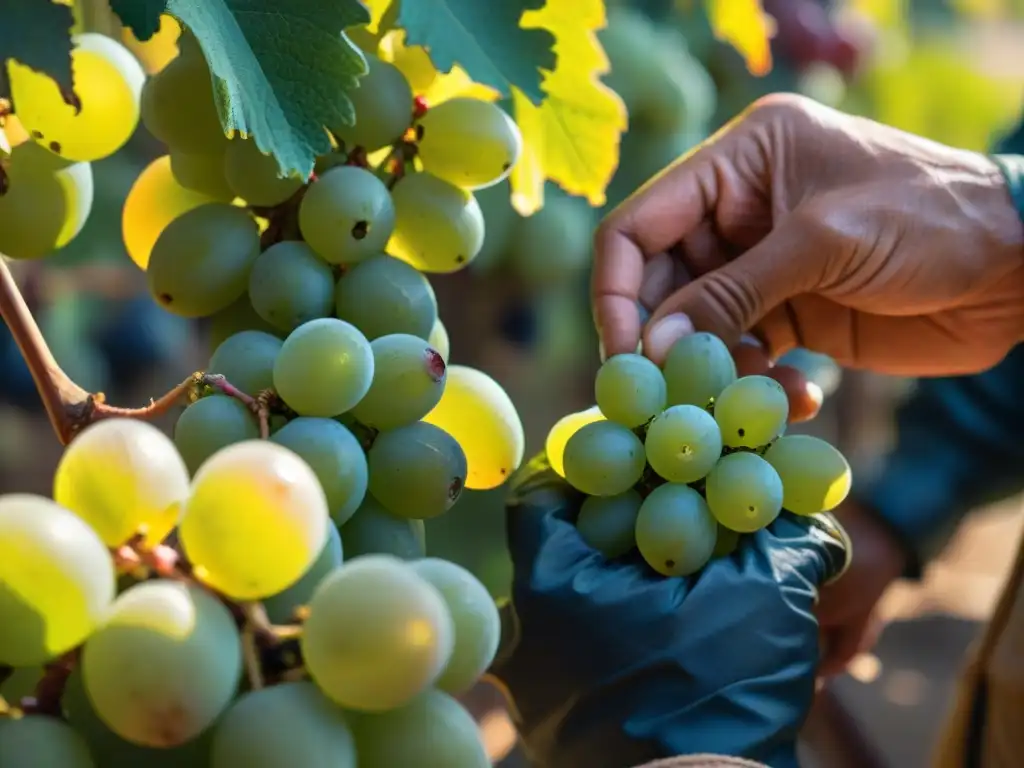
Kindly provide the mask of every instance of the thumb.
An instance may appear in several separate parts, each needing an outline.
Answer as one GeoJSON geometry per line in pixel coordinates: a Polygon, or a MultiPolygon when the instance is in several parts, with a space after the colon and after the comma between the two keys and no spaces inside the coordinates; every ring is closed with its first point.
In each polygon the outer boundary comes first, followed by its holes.
{"type": "Polygon", "coordinates": [[[774,309],[796,295],[807,292],[817,284],[823,265],[823,255],[807,245],[812,239],[791,217],[739,257],[689,283],[665,299],[652,315],[644,333],[644,351],[651,359],[661,364],[674,342],[688,333],[686,317],[694,329],[711,333],[721,338],[730,348],[739,342],[741,335],[748,331],[774,309]]]}

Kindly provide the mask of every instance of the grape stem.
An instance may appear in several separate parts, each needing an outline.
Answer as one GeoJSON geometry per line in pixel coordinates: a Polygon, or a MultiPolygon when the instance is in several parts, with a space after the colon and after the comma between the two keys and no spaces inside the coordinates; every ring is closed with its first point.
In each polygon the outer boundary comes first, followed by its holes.
{"type": "Polygon", "coordinates": [[[78,660],[79,649],[74,649],[51,663],[47,664],[43,675],[37,683],[32,696],[24,698],[20,703],[20,709],[26,714],[44,714],[57,717],[62,717],[62,707],[61,702],[68,679],[78,660]]]}

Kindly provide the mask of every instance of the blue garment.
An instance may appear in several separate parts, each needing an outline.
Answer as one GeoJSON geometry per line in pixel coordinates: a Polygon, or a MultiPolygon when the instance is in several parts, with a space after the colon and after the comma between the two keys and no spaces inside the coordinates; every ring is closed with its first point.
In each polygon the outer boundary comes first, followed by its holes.
{"type": "Polygon", "coordinates": [[[796,768],[795,741],[813,696],[818,650],[818,626],[812,611],[820,585],[840,574],[847,562],[847,539],[829,517],[803,518],[785,513],[767,529],[743,538],[736,552],[709,564],[700,574],[686,578],[665,578],[652,571],[638,556],[610,562],[582,541],[573,523],[583,498],[538,458],[518,478],[508,506],[508,538],[515,568],[511,603],[504,609],[503,624],[506,636],[491,671],[507,691],[516,723],[533,764],[545,768],[628,768],[662,757],[705,752],[747,757],[775,768],[796,768]]]}

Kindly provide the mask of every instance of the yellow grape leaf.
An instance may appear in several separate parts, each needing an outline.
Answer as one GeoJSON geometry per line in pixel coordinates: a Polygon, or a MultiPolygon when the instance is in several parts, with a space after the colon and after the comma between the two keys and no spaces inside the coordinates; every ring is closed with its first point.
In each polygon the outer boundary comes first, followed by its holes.
{"type": "Polygon", "coordinates": [[[598,79],[609,69],[608,60],[597,39],[596,31],[604,27],[606,20],[604,0],[549,0],[544,9],[523,13],[521,27],[546,29],[554,35],[557,60],[554,71],[544,71],[542,89],[547,96],[537,107],[518,89],[512,89],[514,115],[523,136],[523,152],[510,177],[513,205],[521,215],[531,215],[543,206],[544,181],[549,178],[571,194],[585,197],[594,207],[606,203],[605,190],[618,164],[620,138],[627,125],[626,111],[621,99],[598,79]]]}
{"type": "Polygon", "coordinates": [[[764,12],[760,0],[706,0],[709,21],[716,38],[735,47],[745,60],[748,70],[756,76],[763,76],[771,70],[772,60],[769,41],[774,33],[774,20],[764,12]]]}
{"type": "Polygon", "coordinates": [[[399,2],[399,0],[360,0],[370,13],[370,21],[366,26],[367,31],[377,35],[381,21],[393,4],[399,2]]]}
{"type": "Polygon", "coordinates": [[[394,30],[383,37],[380,43],[379,54],[381,58],[394,64],[405,76],[412,87],[415,94],[423,97],[429,105],[434,105],[455,97],[468,97],[493,102],[500,97],[499,92],[486,86],[474,82],[464,69],[455,64],[450,73],[442,74],[436,70],[425,48],[421,46],[405,46],[405,30],[394,30]]]}

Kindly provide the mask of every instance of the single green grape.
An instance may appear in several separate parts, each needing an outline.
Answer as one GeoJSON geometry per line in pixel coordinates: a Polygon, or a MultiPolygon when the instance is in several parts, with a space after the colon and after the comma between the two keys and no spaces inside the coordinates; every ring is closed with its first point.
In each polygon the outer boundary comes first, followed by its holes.
{"type": "Polygon", "coordinates": [[[304,624],[301,645],[306,668],[314,682],[334,702],[348,709],[371,712],[386,711],[402,706],[435,682],[451,658],[455,642],[453,618],[441,594],[403,561],[384,555],[374,555],[352,560],[329,575],[316,590],[309,605],[309,615],[304,624]]]}
{"type": "Polygon", "coordinates": [[[635,530],[637,517],[643,500],[635,490],[630,489],[620,495],[603,497],[589,496],[583,502],[576,524],[580,535],[587,544],[600,552],[608,559],[614,559],[625,555],[636,546],[635,530]]]}
{"type": "Polygon", "coordinates": [[[113,562],[103,541],[81,518],[44,497],[25,494],[0,495],[0,627],[0,664],[22,667],[42,664],[80,644],[103,619],[114,597],[115,577],[113,562]]]}
{"type": "Polygon", "coordinates": [[[705,408],[730,384],[736,380],[737,375],[735,363],[726,345],[717,337],[705,332],[699,332],[680,338],[669,350],[663,369],[667,387],[669,405],[687,404],[705,408]]]}
{"type": "Polygon", "coordinates": [[[197,154],[172,151],[170,155],[170,167],[175,180],[184,188],[199,193],[219,202],[230,202],[237,196],[228,184],[224,171],[224,156],[222,152],[215,152],[204,154],[197,154]]]}
{"type": "Polygon", "coordinates": [[[75,730],[60,718],[40,714],[16,718],[0,718],[0,765],[13,768],[40,766],[59,766],[63,768],[98,768],[91,755],[88,744],[75,730]]]}
{"type": "Polygon", "coordinates": [[[767,376],[754,375],[740,378],[724,389],[715,400],[714,416],[721,430],[723,442],[728,447],[757,448],[768,444],[784,432],[789,416],[789,402],[785,390],[779,382],[767,376]]]}
{"type": "Polygon", "coordinates": [[[261,601],[271,622],[275,624],[284,625],[296,622],[296,610],[307,605],[316,589],[324,578],[342,565],[343,559],[343,545],[337,528],[333,521],[327,521],[327,535],[324,546],[317,558],[299,580],[284,590],[261,601]]]}
{"type": "Polygon", "coordinates": [[[299,227],[304,240],[324,260],[333,264],[351,264],[381,253],[395,229],[395,208],[387,186],[370,171],[355,166],[340,166],[327,171],[309,186],[299,206],[299,227]]]}
{"type": "Polygon", "coordinates": [[[428,338],[438,319],[438,307],[433,289],[425,276],[405,262],[385,254],[380,254],[370,257],[352,267],[338,280],[335,291],[335,316],[358,327],[370,341],[386,335],[399,333],[428,338]]]}
{"type": "MultiPolygon", "coordinates": [[[[485,227],[485,237],[480,250],[471,265],[472,269],[479,272],[485,272],[505,262],[509,251],[513,246],[526,220],[517,213],[511,204],[511,188],[507,179],[492,186],[473,192],[480,207],[485,227]]],[[[546,256],[560,258],[560,254],[556,254],[554,249],[549,249],[549,243],[545,242],[543,250],[546,256]]],[[[586,235],[588,250],[593,231],[591,227],[586,235]]],[[[541,214],[551,204],[545,193],[545,208],[535,216],[541,214]]],[[[543,260],[543,256],[537,260],[543,260]]]]}
{"type": "Polygon", "coordinates": [[[708,505],[716,519],[725,527],[741,533],[750,533],[762,529],[774,521],[781,511],[783,502],[783,485],[778,473],[769,463],[756,454],[743,451],[724,456],[706,477],[705,492],[708,505]]]}
{"type": "Polygon", "coordinates": [[[571,436],[565,446],[563,458],[565,478],[574,488],[593,496],[616,496],[629,490],[640,480],[646,465],[646,460],[643,445],[638,437],[626,427],[610,421],[595,421],[582,427],[571,436]]]}
{"type": "Polygon", "coordinates": [[[376,554],[390,555],[405,560],[413,560],[425,556],[425,526],[422,520],[400,517],[389,512],[368,493],[357,511],[340,529],[346,558],[350,560],[363,555],[376,554]]]}
{"type": "Polygon", "coordinates": [[[168,580],[142,582],[120,594],[102,625],[85,643],[81,659],[83,682],[90,702],[106,725],[124,739],[144,747],[172,747],[184,744],[198,736],[221,714],[235,694],[242,672],[241,641],[232,616],[220,600],[202,588],[168,580]]]}
{"type": "Polygon", "coordinates": [[[148,265],[147,274],[151,295],[167,311],[188,318],[204,317],[215,313],[229,306],[245,292],[252,266],[260,252],[259,233],[255,222],[246,210],[222,203],[210,203],[190,210],[173,221],[162,231],[153,248],[148,265]]]}
{"type": "Polygon", "coordinates": [[[669,408],[655,418],[648,428],[645,439],[645,449],[647,461],[658,475],[672,483],[694,483],[706,476],[716,464],[722,453],[722,437],[717,422],[706,410],[692,405],[676,405],[669,408]]]}
{"type": "Polygon", "coordinates": [[[303,179],[292,176],[283,177],[276,157],[262,152],[254,140],[236,138],[227,144],[223,157],[223,174],[229,187],[235,195],[253,206],[276,206],[291,198],[304,184],[303,179]]]}
{"type": "Polygon", "coordinates": [[[469,97],[455,97],[432,107],[419,119],[416,128],[418,155],[426,171],[461,188],[476,189],[494,185],[508,176],[522,152],[522,138],[517,125],[502,108],[493,103],[469,97]]]}
{"type": "Polygon", "coordinates": [[[283,343],[281,339],[260,330],[244,330],[227,337],[216,348],[207,367],[209,373],[222,375],[235,387],[253,397],[265,390],[273,388],[273,368],[283,343]]]}
{"type": "Polygon", "coordinates": [[[374,358],[370,344],[355,326],[334,318],[325,318],[308,322],[295,329],[285,340],[274,365],[274,384],[277,392],[287,405],[301,415],[310,416],[335,417],[352,409],[364,396],[370,388],[374,374],[374,358]]]}
{"type": "Polygon", "coordinates": [[[779,438],[768,449],[763,458],[778,472],[783,488],[783,507],[797,514],[810,515],[832,510],[844,501],[850,490],[852,482],[851,468],[840,451],[824,440],[808,435],[788,435],[779,438]]]}
{"type": "Polygon", "coordinates": [[[337,526],[347,522],[363,502],[368,487],[368,469],[366,457],[358,440],[344,425],[332,419],[308,417],[299,417],[292,420],[273,435],[272,441],[290,449],[307,462],[316,475],[326,495],[331,518],[337,526]]]}
{"type": "Polygon", "coordinates": [[[358,146],[371,153],[394,143],[401,138],[411,125],[413,110],[413,94],[409,82],[397,67],[370,54],[366,54],[368,72],[359,79],[358,88],[347,91],[347,95],[352,104],[355,115],[355,125],[330,125],[332,133],[350,150],[358,146]]]}
{"type": "Polygon", "coordinates": [[[222,448],[235,443],[260,438],[260,430],[254,413],[236,398],[215,394],[200,399],[190,405],[181,413],[174,427],[174,442],[190,473],[194,474],[207,459],[222,448]]]}
{"type": "Polygon", "coordinates": [[[550,182],[545,189],[543,209],[527,217],[519,217],[512,229],[506,256],[510,267],[526,284],[543,287],[566,282],[576,278],[593,264],[592,242],[596,222],[594,211],[583,199],[567,195],[550,182]]]}
{"type": "Polygon", "coordinates": [[[395,217],[394,232],[388,244],[388,251],[421,271],[433,273],[448,273],[457,271],[468,265],[479,252],[484,241],[484,220],[481,210],[472,193],[455,186],[429,173],[410,173],[398,181],[392,190],[395,217]]]}
{"type": "Polygon", "coordinates": [[[290,332],[307,321],[331,316],[334,306],[335,282],[331,267],[317,256],[309,246],[299,241],[283,241],[272,245],[260,254],[254,262],[249,276],[248,293],[253,306],[258,315],[281,331],[290,332]]]}
{"type": "Polygon", "coordinates": [[[647,358],[637,354],[621,354],[610,357],[598,370],[595,381],[596,402],[601,411],[609,420],[630,428],[642,426],[664,410],[667,402],[666,383],[660,369],[647,358]]]}
{"type": "Polygon", "coordinates": [[[457,441],[441,428],[424,422],[416,422],[378,435],[368,454],[370,492],[391,514],[416,519],[428,519],[442,514],[452,507],[460,496],[465,486],[467,470],[466,456],[457,441]]]}
{"type": "Polygon", "coordinates": [[[500,616],[494,600],[484,585],[471,573],[460,565],[438,558],[425,558],[409,564],[416,573],[439,591],[449,609],[454,625],[454,646],[450,659],[434,686],[454,695],[465,693],[476,683],[488,668],[496,655],[501,633],[500,616]]]}
{"type": "Polygon", "coordinates": [[[637,545],[645,561],[656,571],[665,576],[688,576],[703,568],[711,558],[717,540],[717,524],[706,502],[697,491],[684,484],[667,483],[654,489],[642,503],[637,517],[635,532],[637,545]]]}
{"type": "Polygon", "coordinates": [[[374,373],[371,385],[366,394],[352,410],[352,415],[364,424],[379,430],[388,430],[416,422],[425,417],[438,404],[445,390],[447,367],[439,354],[424,339],[406,334],[390,334],[371,341],[374,360],[374,373]]]}

